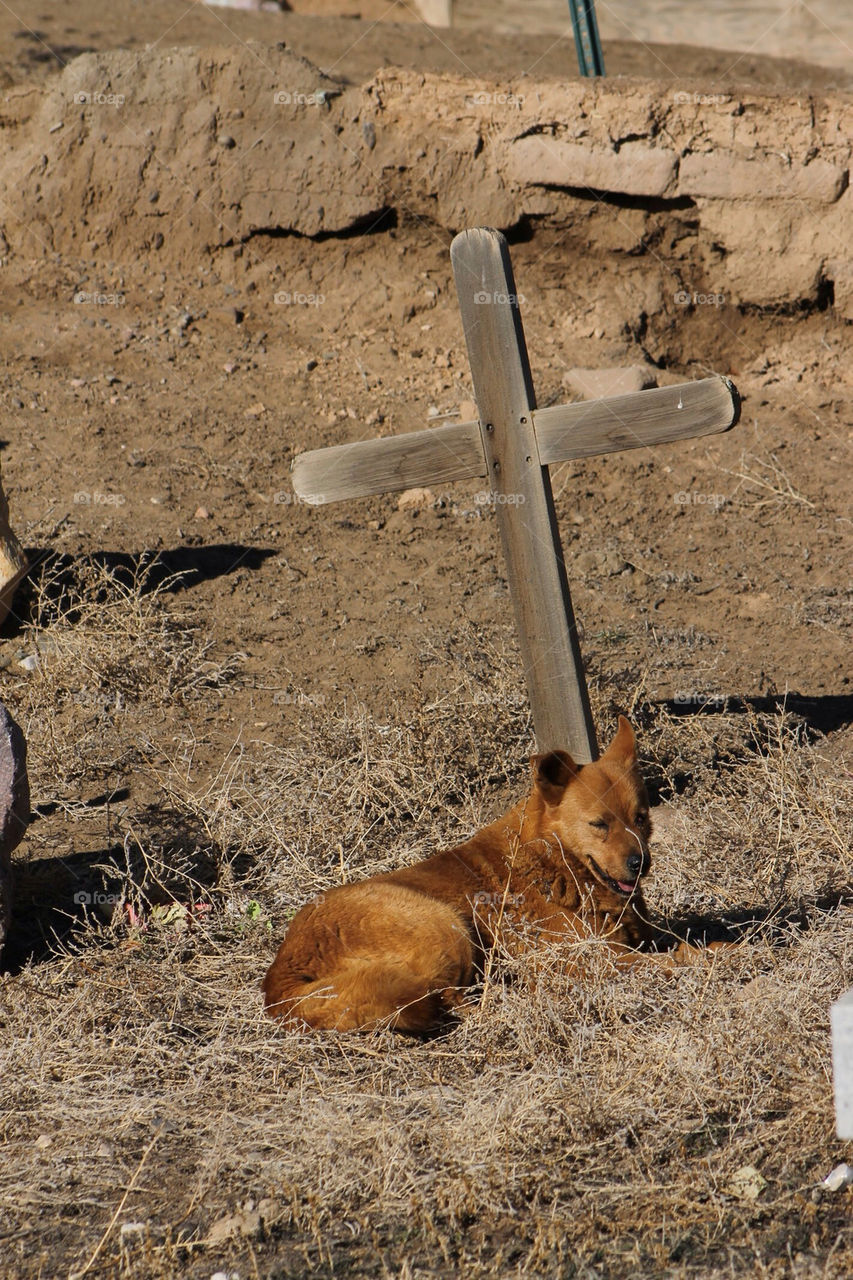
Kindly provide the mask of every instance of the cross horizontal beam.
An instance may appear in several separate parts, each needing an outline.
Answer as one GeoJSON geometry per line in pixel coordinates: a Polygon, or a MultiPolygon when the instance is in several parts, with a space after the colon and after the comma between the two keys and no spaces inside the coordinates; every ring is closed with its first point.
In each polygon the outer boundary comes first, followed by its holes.
{"type": "MultiPolygon", "coordinates": [[[[726,377],[716,376],[707,379],[600,400],[535,409],[531,414],[542,465],[728,431],[738,421],[740,400],[732,383],[726,377]]],[[[479,424],[473,420],[396,436],[366,440],[302,453],[293,462],[292,481],[296,494],[305,501],[315,505],[488,476],[479,424]]]]}

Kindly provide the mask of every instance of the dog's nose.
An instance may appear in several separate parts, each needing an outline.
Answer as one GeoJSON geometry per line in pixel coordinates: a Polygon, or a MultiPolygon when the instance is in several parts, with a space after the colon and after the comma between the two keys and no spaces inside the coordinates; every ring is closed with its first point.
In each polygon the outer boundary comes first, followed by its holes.
{"type": "Polygon", "coordinates": [[[634,877],[639,876],[643,866],[643,856],[639,853],[631,853],[626,860],[626,868],[630,875],[634,877]]]}

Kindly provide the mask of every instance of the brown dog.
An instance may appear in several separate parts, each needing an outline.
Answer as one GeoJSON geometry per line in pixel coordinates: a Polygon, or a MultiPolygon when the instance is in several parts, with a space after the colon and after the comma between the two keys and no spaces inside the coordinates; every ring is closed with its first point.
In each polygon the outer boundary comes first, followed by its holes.
{"type": "MultiPolygon", "coordinates": [[[[618,732],[598,762],[579,767],[564,750],[532,757],[533,787],[528,797],[465,843],[408,867],[329,891],[299,910],[263,982],[267,1013],[293,1023],[334,1030],[368,1029],[383,1024],[405,1032],[428,1032],[441,1026],[459,1003],[497,941],[517,952],[563,937],[568,944],[593,935],[604,937],[621,962],[634,962],[654,938],[646,917],[640,882],[649,869],[650,807],[637,762],[634,733],[627,719],[620,716],[618,732]]],[[[567,964],[578,949],[567,947],[567,964]]],[[[682,946],[681,960],[693,949],[682,946]]]]}

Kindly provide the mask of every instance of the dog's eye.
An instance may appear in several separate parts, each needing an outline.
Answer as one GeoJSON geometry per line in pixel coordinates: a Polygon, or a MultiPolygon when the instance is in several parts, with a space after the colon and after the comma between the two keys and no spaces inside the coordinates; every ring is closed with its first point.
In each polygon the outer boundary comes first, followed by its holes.
{"type": "Polygon", "coordinates": [[[598,819],[590,821],[589,825],[599,830],[608,831],[608,823],[602,819],[598,819]]]}
{"type": "Polygon", "coordinates": [[[640,810],[636,816],[635,825],[641,825],[645,823],[648,819],[648,813],[644,810],[640,810]]]}

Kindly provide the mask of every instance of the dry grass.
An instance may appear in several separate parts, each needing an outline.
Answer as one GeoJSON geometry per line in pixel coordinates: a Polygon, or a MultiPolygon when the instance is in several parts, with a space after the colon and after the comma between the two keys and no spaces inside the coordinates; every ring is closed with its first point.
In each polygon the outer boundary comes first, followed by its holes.
{"type": "Polygon", "coordinates": [[[0,1173],[2,1276],[210,1277],[216,1271],[245,1276],[848,1276],[853,1268],[848,1192],[813,1196],[816,1183],[846,1152],[833,1136],[827,1007],[853,979],[850,906],[837,905],[850,885],[851,783],[793,716],[740,713],[674,717],[645,699],[640,677],[595,682],[596,716],[609,729],[616,706],[632,707],[663,805],[649,901],[672,921],[703,912],[745,931],[746,945],[668,980],[644,966],[626,977],[591,943],[595,983],[576,988],[554,958],[534,984],[526,963],[506,961],[451,1035],[422,1044],[391,1036],[297,1036],[263,1019],[257,985],[292,909],[316,890],[423,854],[474,829],[524,788],[530,736],[513,662],[495,638],[464,631],[423,649],[421,680],[442,690],[410,721],[393,708],[381,725],[360,709],[304,708],[286,747],[248,742],[200,778],[191,737],[146,742],[136,735],[163,705],[226,697],[235,664],[208,652],[195,618],[164,593],[100,580],[34,628],[43,661],[29,676],[8,674],[2,693],[30,731],[34,793],[73,806],[95,786],[143,774],[159,801],[102,817],[115,850],[104,882],[133,907],[105,923],[90,915],[52,951],[2,979],[3,1164],[0,1173]],[[738,1195],[731,1176],[751,1164],[767,1182],[755,1201],[738,1195]],[[82,688],[99,691],[87,729],[73,698],[82,688]],[[134,714],[111,714],[118,695],[134,714]]]}

